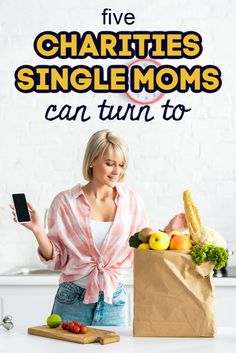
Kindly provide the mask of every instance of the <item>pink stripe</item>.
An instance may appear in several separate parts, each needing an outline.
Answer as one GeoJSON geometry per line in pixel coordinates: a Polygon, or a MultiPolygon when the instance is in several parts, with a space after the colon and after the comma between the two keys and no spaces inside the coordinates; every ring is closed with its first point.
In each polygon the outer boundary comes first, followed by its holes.
{"type": "Polygon", "coordinates": [[[80,183],[71,189],[60,193],[54,198],[49,211],[48,220],[48,236],[53,244],[54,250],[54,256],[52,260],[47,261],[40,256],[41,261],[49,263],[53,267],[61,270],[60,283],[66,281],[74,281],[89,273],[89,281],[84,300],[84,303],[98,302],[99,291],[103,291],[105,301],[111,303],[113,294],[117,285],[117,282],[122,281],[122,275],[126,273],[131,266],[133,257],[133,251],[128,242],[130,236],[139,230],[148,225],[148,222],[143,207],[142,201],[135,193],[128,189],[122,189],[118,184],[117,189],[118,194],[116,215],[112,226],[100,251],[96,250],[91,232],[89,207],[86,201],[80,183]]]}

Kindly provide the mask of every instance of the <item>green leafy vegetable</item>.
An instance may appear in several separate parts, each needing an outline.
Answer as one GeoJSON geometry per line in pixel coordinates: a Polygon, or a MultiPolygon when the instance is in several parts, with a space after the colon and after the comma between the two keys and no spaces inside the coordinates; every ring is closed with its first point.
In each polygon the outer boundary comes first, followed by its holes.
{"type": "Polygon", "coordinates": [[[201,265],[204,261],[208,261],[206,259],[207,256],[206,253],[204,249],[204,245],[203,247],[199,245],[194,245],[190,253],[190,256],[191,254],[193,260],[197,265],[201,265]]]}
{"type": "Polygon", "coordinates": [[[135,233],[134,235],[129,238],[129,243],[130,247],[132,247],[136,248],[143,242],[138,238],[138,234],[140,233],[135,233]]]}
{"type": "Polygon", "coordinates": [[[202,246],[198,245],[194,245],[190,253],[194,262],[198,265],[200,265],[204,262],[210,261],[211,262],[215,265],[215,269],[219,269],[223,268],[226,264],[228,259],[228,250],[224,249],[223,247],[219,247],[214,245],[206,245],[202,246]]]}

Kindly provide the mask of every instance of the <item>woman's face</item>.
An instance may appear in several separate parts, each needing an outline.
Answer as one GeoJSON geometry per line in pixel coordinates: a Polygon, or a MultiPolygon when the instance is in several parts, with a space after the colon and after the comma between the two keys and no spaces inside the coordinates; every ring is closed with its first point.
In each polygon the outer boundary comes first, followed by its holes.
{"type": "Polygon", "coordinates": [[[114,187],[117,182],[119,182],[119,181],[124,174],[125,170],[125,164],[123,160],[121,158],[121,154],[115,149],[111,147],[110,147],[105,151],[104,155],[97,158],[92,162],[93,172],[93,176],[92,181],[95,181],[108,186],[110,187],[114,187]]]}

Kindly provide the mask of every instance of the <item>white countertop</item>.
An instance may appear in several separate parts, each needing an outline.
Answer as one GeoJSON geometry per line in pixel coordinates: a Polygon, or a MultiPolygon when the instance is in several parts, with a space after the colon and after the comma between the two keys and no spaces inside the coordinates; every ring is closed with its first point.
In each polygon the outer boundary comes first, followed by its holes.
{"type": "MultiPolygon", "coordinates": [[[[57,286],[59,282],[59,276],[60,275],[57,274],[53,275],[29,275],[23,276],[25,275],[17,276],[1,276],[0,274],[0,285],[7,286],[30,286],[41,285],[46,286],[48,285],[53,286],[57,286]]],[[[223,278],[214,278],[214,282],[216,286],[221,286],[225,287],[236,286],[236,278],[227,278],[221,277],[223,278]]],[[[131,273],[125,276],[124,277],[124,281],[125,285],[133,285],[133,274],[131,273]]]]}
{"type": "MultiPolygon", "coordinates": [[[[5,275],[0,275],[0,286],[30,286],[41,285],[46,286],[48,285],[53,286],[53,285],[57,286],[59,283],[59,275],[57,274],[52,274],[48,275],[19,275],[15,276],[9,275],[11,276],[5,275]]],[[[133,275],[132,273],[125,276],[124,277],[124,283],[127,285],[132,285],[133,283],[133,275]]]]}
{"type": "Polygon", "coordinates": [[[145,352],[154,353],[193,353],[197,352],[212,353],[220,353],[224,352],[231,353],[235,352],[236,342],[236,328],[219,328],[216,338],[177,338],[143,337],[133,337],[131,327],[102,327],[105,329],[116,331],[120,336],[120,342],[106,345],[101,345],[98,343],[87,344],[83,345],[69,342],[30,335],[27,332],[27,326],[15,327],[12,331],[7,331],[0,327],[0,353],[11,353],[15,352],[20,353],[33,353],[71,352],[86,352],[92,353],[101,352],[107,352],[118,353],[122,352],[129,353],[141,353],[145,352]]]}

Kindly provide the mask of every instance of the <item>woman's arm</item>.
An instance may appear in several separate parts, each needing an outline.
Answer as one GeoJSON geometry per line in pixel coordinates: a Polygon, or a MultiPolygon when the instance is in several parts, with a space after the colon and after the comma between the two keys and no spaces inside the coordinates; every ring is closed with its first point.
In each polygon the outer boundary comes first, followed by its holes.
{"type": "Polygon", "coordinates": [[[182,231],[183,231],[187,229],[187,223],[186,218],[184,213],[179,213],[181,214],[178,214],[170,220],[166,227],[163,229],[168,232],[175,230],[182,231]]]}
{"type": "Polygon", "coordinates": [[[41,255],[47,260],[51,260],[53,256],[53,249],[51,241],[48,238],[45,232],[44,228],[40,229],[37,229],[39,230],[33,232],[35,237],[37,241],[39,246],[38,249],[41,255]]]}

